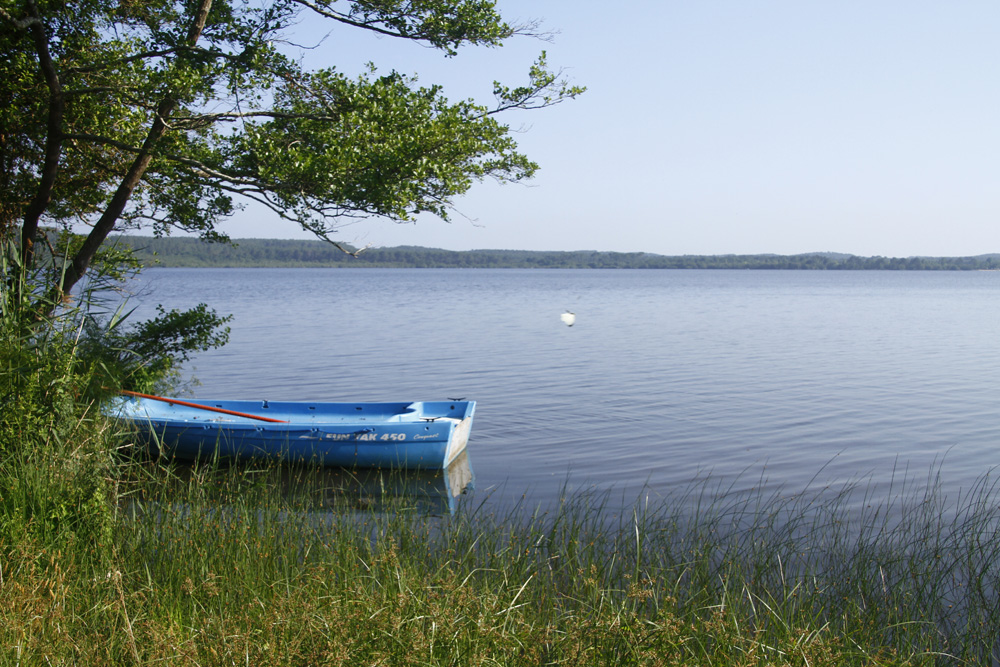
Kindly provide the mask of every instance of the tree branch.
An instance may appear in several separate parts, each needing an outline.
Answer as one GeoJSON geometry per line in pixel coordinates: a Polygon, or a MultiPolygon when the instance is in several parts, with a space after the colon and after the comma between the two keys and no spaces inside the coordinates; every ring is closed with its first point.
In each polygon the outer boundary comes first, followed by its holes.
{"type": "Polygon", "coordinates": [[[16,29],[21,30],[32,28],[37,25],[42,25],[42,21],[37,14],[37,8],[32,1],[28,6],[33,10],[35,15],[21,19],[17,19],[0,6],[0,18],[12,24],[16,29]]]}
{"type": "Polygon", "coordinates": [[[362,11],[341,12],[333,10],[323,0],[290,0],[322,16],[347,25],[363,29],[386,36],[430,43],[433,47],[443,49],[449,55],[455,55],[455,48],[464,43],[498,45],[505,39],[517,35],[536,36],[547,40],[551,34],[537,32],[538,22],[530,22],[523,25],[511,26],[503,22],[489,3],[471,8],[477,14],[475,23],[465,23],[461,10],[469,8],[461,5],[451,17],[455,22],[438,21],[418,25],[415,20],[420,18],[421,9],[405,3],[404,8],[393,11],[386,11],[387,3],[356,1],[351,6],[362,11]],[[483,19],[481,13],[493,13],[492,19],[483,19]],[[355,18],[359,12],[364,18],[355,18]]]}
{"type": "Polygon", "coordinates": [[[84,67],[70,67],[65,70],[69,73],[92,73],[130,63],[157,57],[164,57],[176,53],[185,47],[176,47],[160,50],[143,52],[125,58],[121,58],[104,62],[99,66],[95,65],[84,67]]]}
{"type": "Polygon", "coordinates": [[[381,35],[407,39],[411,39],[414,37],[402,33],[398,31],[393,31],[380,27],[375,21],[358,21],[353,19],[347,14],[341,12],[337,12],[323,7],[316,3],[308,0],[291,0],[309,9],[320,15],[350,26],[366,29],[381,35]]]}

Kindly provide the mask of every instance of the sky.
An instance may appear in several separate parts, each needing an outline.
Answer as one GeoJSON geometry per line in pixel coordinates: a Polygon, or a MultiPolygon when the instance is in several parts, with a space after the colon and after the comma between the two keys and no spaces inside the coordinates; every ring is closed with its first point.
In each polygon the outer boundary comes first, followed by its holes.
{"type": "MultiPolygon", "coordinates": [[[[417,76],[422,85],[441,83],[450,99],[491,100],[492,81],[520,84],[533,60],[545,49],[549,64],[588,92],[553,108],[505,115],[522,151],[542,166],[537,176],[524,184],[481,183],[456,201],[451,223],[429,216],[409,225],[374,219],[342,227],[336,240],[370,246],[415,245],[458,250],[485,249],[640,251],[669,255],[841,252],[865,256],[961,256],[1000,252],[1000,2],[981,0],[634,0],[617,4],[587,0],[497,0],[498,9],[510,22],[537,19],[554,34],[549,42],[522,36],[497,49],[465,47],[454,59],[415,44],[344,27],[320,35],[311,21],[298,28],[307,64],[357,72],[367,62],[417,76]]],[[[268,211],[248,209],[220,227],[234,238],[309,238],[268,211]]]]}

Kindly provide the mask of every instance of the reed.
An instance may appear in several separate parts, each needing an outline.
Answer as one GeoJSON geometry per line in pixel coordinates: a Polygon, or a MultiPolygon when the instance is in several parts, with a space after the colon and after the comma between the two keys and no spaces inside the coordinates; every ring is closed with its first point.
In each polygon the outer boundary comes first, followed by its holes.
{"type": "MultiPolygon", "coordinates": [[[[570,493],[554,508],[533,508],[472,498],[453,516],[430,516],[411,510],[405,498],[380,512],[360,511],[355,498],[333,499],[319,471],[204,465],[189,469],[119,459],[113,475],[95,487],[109,513],[71,520],[41,504],[46,492],[79,482],[64,464],[47,468],[28,458],[14,460],[2,472],[4,537],[0,575],[0,651],[6,664],[338,664],[391,665],[540,664],[869,665],[992,664],[1000,631],[997,488],[989,476],[960,498],[947,501],[933,478],[921,484],[905,479],[888,499],[876,502],[864,484],[793,494],[726,491],[706,482],[666,498],[622,502],[610,493],[570,493]]],[[[115,434],[87,427],[78,431],[111,447],[115,434]]]]}

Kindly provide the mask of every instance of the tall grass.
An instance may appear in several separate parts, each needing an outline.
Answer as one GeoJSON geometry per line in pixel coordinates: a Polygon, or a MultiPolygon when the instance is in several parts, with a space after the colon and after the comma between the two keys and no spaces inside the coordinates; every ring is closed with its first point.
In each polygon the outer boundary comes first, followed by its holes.
{"type": "Polygon", "coordinates": [[[108,501],[113,495],[113,461],[106,421],[98,414],[97,406],[104,393],[95,366],[82,363],[77,353],[82,328],[79,310],[68,304],[47,302],[40,290],[33,289],[26,272],[16,264],[17,253],[0,244],[0,455],[0,555],[7,570],[25,556],[32,560],[48,550],[71,551],[79,544],[92,549],[110,542],[114,518],[108,501]]]}
{"type": "Polygon", "coordinates": [[[606,494],[576,494],[543,511],[522,506],[498,511],[492,503],[467,502],[455,517],[431,517],[408,511],[363,512],[347,497],[338,507],[304,470],[291,490],[274,483],[281,471],[205,465],[185,474],[155,463],[129,463],[115,482],[112,540],[70,539],[34,534],[6,546],[0,590],[0,645],[9,664],[315,664],[454,665],[477,664],[819,665],[993,664],[1000,630],[997,584],[998,515],[995,483],[987,476],[966,496],[947,503],[934,484],[901,489],[901,495],[867,506],[864,487],[848,487],[841,494],[721,495],[707,487],[655,502],[644,498],[623,510],[606,494]],[[700,510],[692,514],[690,493],[703,495],[700,510]]]}

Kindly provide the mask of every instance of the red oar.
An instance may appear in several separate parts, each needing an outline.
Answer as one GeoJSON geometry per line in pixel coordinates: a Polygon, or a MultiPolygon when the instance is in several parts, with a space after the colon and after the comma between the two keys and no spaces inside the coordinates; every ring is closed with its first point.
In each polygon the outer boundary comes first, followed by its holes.
{"type": "Polygon", "coordinates": [[[122,390],[120,393],[131,396],[160,401],[172,404],[231,415],[273,423],[289,423],[288,421],[223,409],[180,400],[139,393],[130,391],[122,390]]]}

